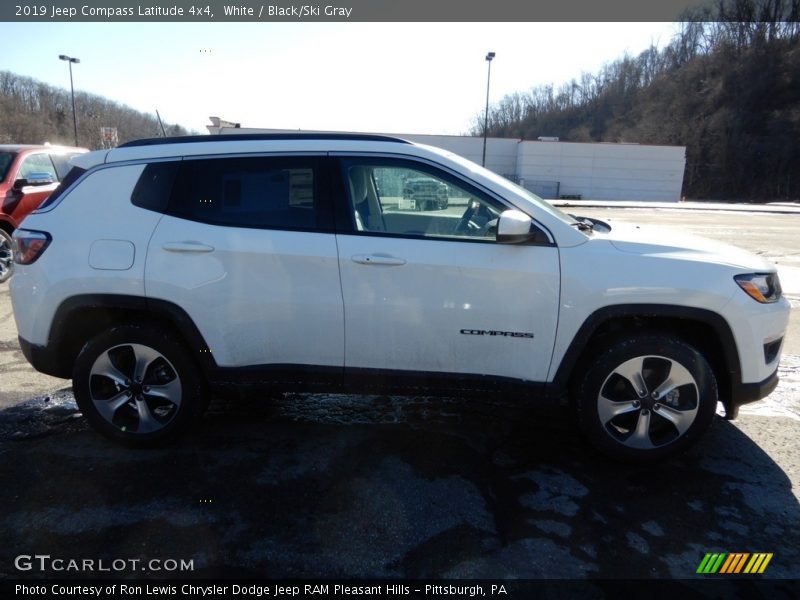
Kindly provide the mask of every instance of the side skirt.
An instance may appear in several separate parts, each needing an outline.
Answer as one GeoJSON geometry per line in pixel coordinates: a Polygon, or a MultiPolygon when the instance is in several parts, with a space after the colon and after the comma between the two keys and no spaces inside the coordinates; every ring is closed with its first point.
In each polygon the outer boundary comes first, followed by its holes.
{"type": "Polygon", "coordinates": [[[552,384],[485,375],[415,371],[330,367],[307,365],[260,365],[243,368],[215,368],[210,378],[214,393],[222,396],[237,395],[267,389],[280,392],[335,393],[370,394],[375,393],[386,393],[404,396],[449,396],[517,398],[528,401],[544,401],[561,400],[566,397],[565,390],[552,384]]]}

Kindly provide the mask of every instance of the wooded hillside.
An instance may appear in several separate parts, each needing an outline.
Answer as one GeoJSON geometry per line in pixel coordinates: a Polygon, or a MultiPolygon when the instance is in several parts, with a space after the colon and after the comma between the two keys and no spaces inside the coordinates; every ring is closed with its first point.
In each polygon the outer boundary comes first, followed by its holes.
{"type": "MultiPolygon", "coordinates": [[[[714,8],[687,13],[679,33],[665,49],[650,48],[636,57],[625,56],[594,74],[585,74],[559,88],[541,86],[524,93],[511,94],[489,109],[489,135],[535,139],[540,136],[557,136],[563,141],[629,142],[687,146],[687,162],[682,194],[690,198],[767,200],[800,199],[800,0],[721,0],[714,8]]],[[[476,116],[473,134],[483,136],[483,114],[476,116]]]]}
{"type": "MultiPolygon", "coordinates": [[[[0,70],[0,143],[23,143],[40,144],[46,143],[74,145],[74,131],[70,89],[57,88],[31,78],[0,70]]],[[[76,91],[75,96],[79,144],[83,147],[94,149],[103,148],[100,127],[116,127],[118,131],[118,142],[122,143],[132,139],[161,136],[162,132],[155,115],[144,113],[97,95],[76,91]]],[[[168,135],[187,135],[187,130],[179,125],[163,124],[168,135]]]]}

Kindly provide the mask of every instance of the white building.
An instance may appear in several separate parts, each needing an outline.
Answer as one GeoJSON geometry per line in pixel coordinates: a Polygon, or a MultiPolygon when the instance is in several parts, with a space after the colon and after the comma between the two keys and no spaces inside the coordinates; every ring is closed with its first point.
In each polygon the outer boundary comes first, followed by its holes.
{"type": "MultiPolygon", "coordinates": [[[[605,143],[583,143],[552,141],[533,141],[504,138],[487,138],[486,167],[520,184],[547,199],[559,198],[609,200],[680,201],[685,164],[685,147],[605,143]]],[[[483,138],[466,136],[404,134],[388,134],[401,138],[446,149],[481,164],[483,150],[483,138]]],[[[293,130],[257,128],[243,128],[212,116],[212,124],[208,128],[211,133],[287,133],[293,130]]]]}
{"type": "Polygon", "coordinates": [[[525,141],[518,144],[517,163],[517,174],[524,179],[523,185],[534,191],[538,188],[554,187],[552,182],[557,182],[557,192],[552,196],[605,200],[633,200],[676,201],[680,200],[685,164],[685,147],[658,146],[631,144],[551,142],[535,142],[525,141]]]}

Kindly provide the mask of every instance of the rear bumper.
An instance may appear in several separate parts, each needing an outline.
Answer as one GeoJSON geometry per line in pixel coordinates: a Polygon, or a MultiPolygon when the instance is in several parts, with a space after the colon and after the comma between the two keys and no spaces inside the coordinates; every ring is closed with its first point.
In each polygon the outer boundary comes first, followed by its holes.
{"type": "Polygon", "coordinates": [[[33,344],[19,336],[18,339],[23,354],[30,364],[38,371],[48,375],[65,379],[71,378],[71,373],[69,368],[63,364],[58,355],[47,347],[33,344]]]}

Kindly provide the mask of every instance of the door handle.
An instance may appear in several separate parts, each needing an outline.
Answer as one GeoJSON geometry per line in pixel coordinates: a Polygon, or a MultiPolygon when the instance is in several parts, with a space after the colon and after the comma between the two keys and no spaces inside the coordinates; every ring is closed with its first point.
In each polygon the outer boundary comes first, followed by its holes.
{"type": "Polygon", "coordinates": [[[370,255],[355,255],[351,257],[353,261],[360,264],[371,265],[400,266],[406,264],[406,259],[398,258],[386,255],[376,254],[372,254],[370,255]]]}
{"type": "Polygon", "coordinates": [[[214,251],[214,247],[195,241],[183,241],[179,242],[168,242],[163,244],[162,248],[167,251],[185,253],[205,253],[214,251]]]}

